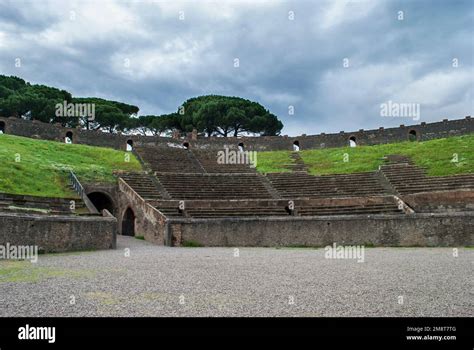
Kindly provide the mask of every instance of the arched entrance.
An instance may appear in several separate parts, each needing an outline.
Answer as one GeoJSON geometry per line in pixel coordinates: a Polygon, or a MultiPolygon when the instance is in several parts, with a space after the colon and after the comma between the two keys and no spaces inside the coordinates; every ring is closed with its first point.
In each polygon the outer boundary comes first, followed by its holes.
{"type": "Polygon", "coordinates": [[[238,148],[239,152],[244,152],[244,145],[241,141],[238,145],[238,148]]]}
{"type": "Polygon", "coordinates": [[[349,139],[349,146],[352,147],[356,147],[357,145],[356,141],[356,137],[355,136],[351,136],[349,139]]]}
{"type": "Polygon", "coordinates": [[[293,151],[298,152],[300,149],[300,144],[298,140],[295,140],[293,143],[293,151]]]}
{"type": "Polygon", "coordinates": [[[114,203],[110,196],[102,192],[91,192],[88,196],[91,201],[100,213],[101,211],[105,209],[109,211],[112,215],[114,215],[115,209],[114,203]]]}
{"type": "Polygon", "coordinates": [[[70,131],[69,130],[66,134],[65,139],[65,143],[70,144],[74,143],[73,142],[73,133],[70,131]]]}
{"type": "Polygon", "coordinates": [[[126,150],[128,151],[132,151],[133,149],[133,140],[129,139],[131,140],[127,140],[126,150]]]}
{"type": "Polygon", "coordinates": [[[409,141],[417,141],[417,134],[416,130],[410,130],[408,134],[408,137],[409,141]]]}
{"type": "Polygon", "coordinates": [[[184,142],[182,145],[185,149],[189,149],[189,143],[188,142],[184,142]]]}
{"type": "Polygon", "coordinates": [[[135,234],[135,215],[131,208],[127,208],[127,209],[124,214],[122,222],[122,235],[130,236],[134,236],[135,234]]]}
{"type": "Polygon", "coordinates": [[[0,134],[4,134],[5,132],[5,122],[1,121],[0,122],[0,134]]]}

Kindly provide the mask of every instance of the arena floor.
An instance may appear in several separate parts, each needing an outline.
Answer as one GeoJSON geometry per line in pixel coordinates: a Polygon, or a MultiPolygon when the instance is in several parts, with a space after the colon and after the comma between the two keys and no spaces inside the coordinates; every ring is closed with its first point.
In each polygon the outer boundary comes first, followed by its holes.
{"type": "Polygon", "coordinates": [[[172,248],[155,246],[141,240],[119,236],[117,250],[43,255],[35,265],[27,261],[0,261],[0,316],[317,316],[474,316],[474,249],[460,248],[455,258],[452,248],[365,248],[364,262],[348,259],[325,259],[325,249],[293,248],[241,248],[237,251],[233,248],[172,248]]]}

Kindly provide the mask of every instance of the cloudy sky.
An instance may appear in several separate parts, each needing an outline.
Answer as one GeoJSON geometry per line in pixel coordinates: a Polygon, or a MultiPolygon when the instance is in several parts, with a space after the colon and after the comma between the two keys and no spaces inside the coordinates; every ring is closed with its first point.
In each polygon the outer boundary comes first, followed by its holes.
{"type": "Polygon", "coordinates": [[[444,118],[456,119],[472,114],[474,96],[474,0],[406,1],[317,1],[138,1],[0,0],[0,74],[15,75],[31,82],[55,86],[69,91],[75,96],[95,96],[127,102],[141,107],[140,114],[158,114],[174,112],[186,98],[207,94],[239,96],[260,102],[285,123],[283,134],[293,135],[356,130],[418,123],[409,118],[381,116],[380,105],[387,102],[420,104],[420,121],[438,121],[444,118]]]}

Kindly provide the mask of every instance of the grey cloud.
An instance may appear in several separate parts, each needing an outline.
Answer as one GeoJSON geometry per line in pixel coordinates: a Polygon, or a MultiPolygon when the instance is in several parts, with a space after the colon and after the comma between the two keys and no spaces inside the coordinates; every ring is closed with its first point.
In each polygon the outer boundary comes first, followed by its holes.
{"type": "Polygon", "coordinates": [[[246,2],[200,2],[198,6],[188,2],[112,2],[105,7],[89,2],[69,2],[52,0],[43,6],[27,7],[28,1],[0,2],[0,39],[5,38],[6,48],[0,40],[0,69],[2,74],[17,75],[32,82],[48,84],[69,90],[75,95],[111,98],[139,105],[142,114],[172,113],[186,98],[206,94],[222,94],[240,96],[259,101],[282,119],[286,126],[282,133],[289,134],[313,133],[397,125],[405,122],[379,117],[380,102],[400,96],[425,96],[421,91],[407,91],[403,94],[403,89],[426,89],[422,82],[440,74],[469,77],[464,79],[444,79],[448,86],[430,86],[428,92],[439,97],[439,103],[425,106],[423,121],[438,120],[445,117],[460,117],[472,113],[473,77],[473,5],[468,1],[421,1],[351,2],[332,11],[333,17],[325,17],[334,2],[246,2]],[[71,8],[77,12],[77,22],[71,22],[67,16],[71,8]],[[20,69],[14,67],[14,57],[22,57],[23,65],[20,69]],[[288,116],[288,104],[295,104],[295,116],[288,116]],[[461,63],[456,71],[450,64],[455,56],[461,63]],[[404,10],[405,20],[400,22],[396,17],[399,10],[404,10]],[[342,60],[349,57],[350,68],[342,68],[342,60]],[[233,58],[240,58],[240,68],[233,68],[233,58]],[[123,66],[123,58],[130,58],[130,69],[123,66]],[[290,10],[295,12],[295,19],[290,21],[287,14],[290,10]],[[184,11],[185,21],[178,20],[179,11],[184,11]]]}

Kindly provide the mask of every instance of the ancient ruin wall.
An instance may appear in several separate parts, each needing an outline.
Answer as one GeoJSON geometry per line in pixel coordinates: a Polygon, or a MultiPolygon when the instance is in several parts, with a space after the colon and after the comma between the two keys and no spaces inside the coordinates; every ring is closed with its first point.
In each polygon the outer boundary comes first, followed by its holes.
{"type": "Polygon", "coordinates": [[[44,252],[59,252],[89,250],[110,249],[116,249],[116,234],[117,220],[106,211],[104,217],[96,216],[52,216],[29,214],[5,213],[0,213],[0,245],[6,246],[9,242],[10,246],[37,245],[38,249],[44,252]]]}
{"type": "Polygon", "coordinates": [[[233,247],[252,246],[272,247],[283,246],[326,246],[335,243],[342,245],[398,246],[402,247],[419,246],[435,247],[440,246],[474,246],[474,233],[472,229],[474,222],[474,213],[465,212],[461,213],[394,215],[368,215],[330,217],[248,218],[206,219],[170,220],[170,235],[174,237],[167,241],[172,241],[177,245],[192,243],[204,246],[229,246],[233,247]]]}
{"type": "Polygon", "coordinates": [[[121,179],[118,182],[119,207],[117,211],[119,233],[123,235],[122,228],[122,223],[125,211],[130,208],[133,212],[135,216],[135,236],[144,236],[145,240],[160,245],[165,245],[165,234],[167,227],[166,217],[137,194],[126,182],[121,179]]]}
{"type": "Polygon", "coordinates": [[[474,132],[474,120],[470,117],[454,120],[444,120],[439,122],[418,124],[393,128],[381,128],[374,130],[362,130],[350,132],[343,132],[332,134],[304,135],[293,137],[282,136],[262,137],[220,138],[222,137],[177,139],[165,137],[113,134],[87,130],[65,128],[58,125],[49,124],[36,121],[29,121],[12,117],[8,118],[0,117],[0,122],[3,122],[7,134],[64,142],[67,133],[71,132],[73,136],[73,143],[93,145],[125,150],[127,141],[132,140],[134,145],[145,145],[159,147],[166,147],[170,144],[181,146],[184,141],[188,142],[191,148],[210,149],[220,149],[224,147],[237,148],[238,143],[242,142],[247,150],[263,151],[268,150],[291,150],[293,143],[297,141],[302,149],[309,149],[347,146],[350,138],[355,138],[357,145],[371,145],[407,141],[412,133],[417,140],[423,141],[440,138],[470,134],[474,132]]]}

